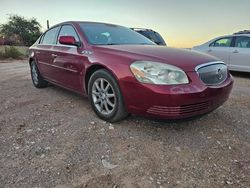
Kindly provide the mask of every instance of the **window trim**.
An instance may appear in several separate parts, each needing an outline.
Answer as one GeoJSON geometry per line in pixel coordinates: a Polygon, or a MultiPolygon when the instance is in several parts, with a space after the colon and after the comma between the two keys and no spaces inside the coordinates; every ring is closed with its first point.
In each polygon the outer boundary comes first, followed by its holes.
{"type": "Polygon", "coordinates": [[[45,33],[43,33],[40,38],[39,41],[38,45],[39,44],[43,44],[42,43],[45,33]]]}

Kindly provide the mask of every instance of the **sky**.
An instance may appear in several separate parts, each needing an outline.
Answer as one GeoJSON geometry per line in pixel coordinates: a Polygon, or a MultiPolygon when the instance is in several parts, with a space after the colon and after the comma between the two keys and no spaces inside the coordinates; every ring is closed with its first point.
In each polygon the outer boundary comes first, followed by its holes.
{"type": "Polygon", "coordinates": [[[234,33],[240,30],[250,29],[250,0],[38,0],[0,0],[0,24],[7,22],[8,15],[15,14],[28,18],[35,17],[42,26],[42,30],[46,31],[46,20],[49,20],[51,26],[60,22],[73,20],[103,22],[116,24],[131,27],[147,28],[152,29],[160,33],[166,41],[169,46],[181,48],[189,48],[203,43],[215,37],[234,33]]]}

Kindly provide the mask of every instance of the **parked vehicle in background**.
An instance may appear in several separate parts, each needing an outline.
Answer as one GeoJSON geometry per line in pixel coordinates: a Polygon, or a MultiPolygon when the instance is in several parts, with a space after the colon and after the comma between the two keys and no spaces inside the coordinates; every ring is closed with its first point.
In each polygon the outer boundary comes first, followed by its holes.
{"type": "Polygon", "coordinates": [[[152,117],[172,119],[185,118],[203,114],[210,112],[222,105],[228,98],[233,85],[233,80],[225,64],[214,57],[186,50],[176,49],[168,47],[164,48],[157,45],[145,37],[134,31],[128,28],[111,24],[87,22],[66,22],[57,25],[46,31],[30,49],[29,54],[29,61],[31,69],[31,76],[34,86],[38,88],[46,87],[50,82],[89,97],[93,109],[98,116],[102,119],[112,122],[118,121],[126,117],[129,113],[152,117]]]}
{"type": "Polygon", "coordinates": [[[150,29],[138,28],[130,28],[133,30],[137,32],[146,37],[158,45],[161,45],[166,46],[166,43],[162,37],[159,33],[155,31],[150,29]]]}
{"type": "Polygon", "coordinates": [[[232,35],[225,36],[216,38],[202,45],[193,47],[193,50],[203,52],[216,57],[220,59],[228,65],[229,69],[233,71],[250,72],[250,30],[244,30],[246,31],[241,31],[236,33],[232,35]]]}

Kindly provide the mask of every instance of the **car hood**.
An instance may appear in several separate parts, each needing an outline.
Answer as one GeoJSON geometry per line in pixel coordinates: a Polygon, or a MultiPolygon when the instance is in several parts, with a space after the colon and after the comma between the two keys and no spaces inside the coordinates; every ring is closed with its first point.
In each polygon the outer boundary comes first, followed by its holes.
{"type": "Polygon", "coordinates": [[[99,51],[100,52],[116,55],[129,57],[133,61],[145,60],[150,61],[154,61],[173,65],[178,67],[184,70],[185,71],[195,71],[195,67],[198,65],[210,62],[217,61],[219,60],[209,55],[207,55],[189,50],[172,48],[168,47],[165,47],[154,45],[103,45],[101,46],[95,46],[95,50],[99,51]]]}

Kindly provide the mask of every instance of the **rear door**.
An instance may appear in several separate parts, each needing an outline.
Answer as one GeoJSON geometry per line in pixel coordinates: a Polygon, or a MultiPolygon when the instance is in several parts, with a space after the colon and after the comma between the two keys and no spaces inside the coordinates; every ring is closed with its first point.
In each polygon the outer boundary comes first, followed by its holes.
{"type": "Polygon", "coordinates": [[[56,43],[56,41],[59,30],[60,27],[54,27],[47,31],[42,37],[39,44],[38,43],[37,48],[34,53],[37,61],[37,65],[39,70],[43,76],[45,78],[50,80],[53,79],[52,69],[51,64],[53,59],[52,55],[53,45],[57,44],[56,43]]]}
{"type": "Polygon", "coordinates": [[[234,46],[230,51],[230,60],[229,69],[232,70],[239,71],[250,72],[250,37],[246,36],[238,36],[235,38],[235,42],[234,46]]]}
{"type": "Polygon", "coordinates": [[[63,45],[59,43],[59,40],[60,36],[73,36],[78,43],[81,44],[80,39],[77,33],[77,32],[73,26],[66,24],[68,25],[63,25],[60,30],[58,37],[57,42],[53,49],[53,54],[54,58],[52,64],[54,68],[54,75],[56,82],[63,86],[73,90],[81,92],[82,90],[82,78],[81,74],[83,68],[84,56],[81,52],[81,47],[74,46],[70,45],[63,45]]]}
{"type": "Polygon", "coordinates": [[[232,45],[233,37],[226,37],[218,39],[209,45],[209,50],[208,48],[207,53],[220,59],[227,64],[229,64],[229,57],[231,45],[232,45]]]}

